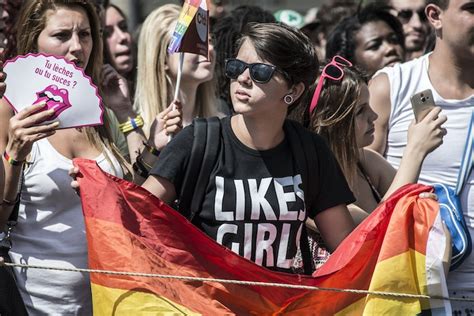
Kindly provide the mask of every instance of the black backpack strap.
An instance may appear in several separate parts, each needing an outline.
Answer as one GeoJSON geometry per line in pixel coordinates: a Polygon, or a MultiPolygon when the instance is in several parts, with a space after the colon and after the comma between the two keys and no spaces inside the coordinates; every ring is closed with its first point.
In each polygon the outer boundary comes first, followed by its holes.
{"type": "Polygon", "coordinates": [[[179,201],[179,211],[191,221],[201,210],[203,201],[207,186],[209,182],[211,173],[215,165],[220,147],[221,133],[221,126],[220,119],[216,117],[206,119],[204,118],[198,118],[194,120],[194,136],[191,154],[181,189],[179,201]]]}
{"type": "MultiPolygon", "coordinates": [[[[199,176],[197,180],[193,197],[191,203],[191,212],[190,221],[201,211],[203,201],[213,168],[215,167],[218,156],[221,141],[221,123],[219,118],[215,117],[207,118],[207,130],[205,144],[205,150],[200,170],[199,176]]],[[[199,139],[195,139],[196,142],[199,139]]]]}
{"type": "MultiPolygon", "coordinates": [[[[301,174],[303,191],[304,191],[306,211],[308,212],[313,207],[314,195],[310,193],[310,188],[314,187],[314,180],[316,179],[313,170],[315,170],[315,166],[309,166],[312,157],[316,157],[316,151],[311,136],[304,128],[294,121],[286,120],[285,125],[285,130],[292,153],[296,163],[297,170],[301,174]]],[[[303,225],[300,240],[300,249],[302,254],[304,274],[311,275],[313,271],[312,257],[310,251],[307,230],[304,222],[303,225]]]]}
{"type": "Polygon", "coordinates": [[[180,191],[178,208],[181,214],[188,218],[191,218],[191,203],[199,174],[204,154],[206,143],[204,140],[207,138],[207,120],[202,118],[198,118],[193,120],[194,130],[194,136],[191,153],[185,175],[181,187],[181,191],[180,191]]]}

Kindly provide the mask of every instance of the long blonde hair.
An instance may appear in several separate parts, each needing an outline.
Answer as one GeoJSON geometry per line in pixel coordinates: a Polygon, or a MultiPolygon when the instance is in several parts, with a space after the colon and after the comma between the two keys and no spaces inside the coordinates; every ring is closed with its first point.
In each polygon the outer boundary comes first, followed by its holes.
{"type": "MultiPolygon", "coordinates": [[[[47,10],[55,11],[63,7],[68,8],[75,7],[79,7],[85,10],[89,20],[93,45],[88,63],[84,71],[100,89],[99,85],[103,61],[103,47],[100,32],[100,22],[93,4],[90,0],[73,1],[69,0],[27,0],[20,11],[17,23],[17,53],[23,55],[32,52],[37,52],[38,37],[47,24],[47,10]]],[[[85,128],[88,141],[98,150],[104,153],[110,162],[110,158],[104,150],[107,146],[119,162],[124,172],[130,170],[128,164],[112,141],[108,117],[106,112],[104,112],[104,125],[95,127],[91,127],[85,128]]]]}
{"type": "MultiPolygon", "coordinates": [[[[138,62],[137,79],[134,106],[135,110],[139,111],[143,117],[145,122],[144,131],[148,137],[151,124],[157,115],[168,107],[172,101],[173,95],[173,84],[166,72],[165,67],[167,56],[167,50],[175,24],[178,19],[181,7],[173,4],[166,4],[156,9],[148,15],[142,26],[138,42],[138,62]]],[[[197,91],[195,112],[193,116],[208,117],[217,115],[216,105],[217,106],[215,83],[215,79],[199,84],[197,91]]]]}

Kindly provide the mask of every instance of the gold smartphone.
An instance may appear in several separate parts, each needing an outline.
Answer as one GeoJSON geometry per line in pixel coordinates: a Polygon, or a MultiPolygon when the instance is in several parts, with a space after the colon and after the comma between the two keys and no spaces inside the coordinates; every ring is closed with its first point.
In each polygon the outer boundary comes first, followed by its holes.
{"type": "Polygon", "coordinates": [[[420,122],[436,105],[434,101],[433,95],[431,89],[426,90],[422,91],[415,94],[410,98],[411,103],[415,116],[416,122],[420,122]]]}

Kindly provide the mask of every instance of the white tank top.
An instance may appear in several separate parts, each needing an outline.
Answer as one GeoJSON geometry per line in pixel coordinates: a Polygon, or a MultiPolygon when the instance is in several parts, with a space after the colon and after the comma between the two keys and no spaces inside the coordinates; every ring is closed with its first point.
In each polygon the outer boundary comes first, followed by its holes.
{"type": "MultiPolygon", "coordinates": [[[[432,89],[435,103],[442,108],[442,113],[446,115],[448,119],[444,126],[448,132],[443,141],[442,145],[427,156],[422,167],[419,182],[426,184],[445,183],[455,188],[467,135],[467,130],[474,107],[474,95],[464,100],[443,99],[432,85],[428,74],[429,54],[411,61],[382,69],[379,73],[386,73],[389,79],[390,87],[391,110],[388,128],[388,135],[386,151],[386,158],[395,168],[399,167],[403,151],[407,143],[407,132],[409,124],[414,118],[410,100],[411,95],[426,89],[432,89]]],[[[463,265],[455,271],[451,272],[448,277],[448,285],[452,288],[459,289],[463,288],[470,289],[474,288],[474,251],[463,265]]],[[[474,230],[474,172],[471,172],[460,196],[467,225],[474,230]]]]}
{"type": "MultiPolygon", "coordinates": [[[[70,186],[71,180],[68,173],[73,161],[58,153],[46,138],[35,143],[32,148],[31,157],[32,164],[25,169],[21,195],[21,201],[17,225],[14,230],[12,236],[13,247],[10,252],[12,259],[15,263],[73,268],[88,268],[87,247],[84,222],[80,198],[70,186]]],[[[89,275],[84,273],[65,272],[31,269],[21,270],[17,268],[16,273],[18,286],[30,315],[92,315],[92,308],[89,275]]],[[[97,163],[105,171],[121,177],[123,176],[119,163],[112,154],[107,153],[113,167],[102,153],[97,159],[97,163]]]]}

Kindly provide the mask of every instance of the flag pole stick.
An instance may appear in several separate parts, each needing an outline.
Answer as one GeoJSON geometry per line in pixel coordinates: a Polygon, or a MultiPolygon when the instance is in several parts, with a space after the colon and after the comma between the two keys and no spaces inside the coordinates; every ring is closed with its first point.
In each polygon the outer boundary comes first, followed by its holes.
{"type": "MultiPolygon", "coordinates": [[[[173,102],[174,101],[177,100],[179,95],[179,90],[181,81],[183,65],[184,58],[184,54],[185,53],[181,52],[179,54],[179,64],[176,83],[175,89],[173,102]]],[[[173,110],[175,110],[175,106],[173,104],[173,110]]]]}
{"type": "MultiPolygon", "coordinates": [[[[174,97],[173,102],[177,100],[178,100],[182,74],[184,57],[184,53],[180,51],[179,56],[179,61],[177,77],[175,89],[174,93],[174,97]]],[[[171,140],[173,136],[171,133],[168,137],[168,142],[171,141],[171,140]]],[[[172,111],[176,110],[176,107],[174,103],[172,109],[172,111]]]]}

